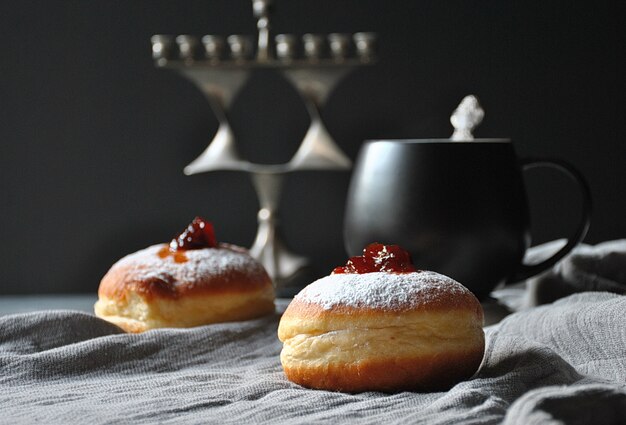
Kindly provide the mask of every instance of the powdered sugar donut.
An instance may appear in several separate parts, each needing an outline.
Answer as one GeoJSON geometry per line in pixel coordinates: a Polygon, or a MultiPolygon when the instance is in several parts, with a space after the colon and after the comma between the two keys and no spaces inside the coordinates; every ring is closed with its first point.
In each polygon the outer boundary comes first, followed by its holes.
{"type": "Polygon", "coordinates": [[[94,308],[97,316],[114,323],[129,332],[139,332],[160,327],[188,327],[211,323],[252,319],[274,312],[274,292],[271,280],[262,265],[250,256],[245,249],[215,242],[213,246],[197,245],[193,249],[171,250],[168,244],[155,245],[126,256],[113,265],[101,281],[98,293],[99,298],[94,308]]]}
{"type": "Polygon", "coordinates": [[[305,387],[349,392],[414,390],[421,391],[443,390],[473,375],[478,368],[484,354],[483,312],[479,302],[469,290],[453,279],[434,272],[422,271],[394,272],[387,266],[387,270],[362,273],[335,273],[314,282],[302,290],[291,302],[280,321],[278,335],[283,344],[281,360],[287,378],[305,387]]]}

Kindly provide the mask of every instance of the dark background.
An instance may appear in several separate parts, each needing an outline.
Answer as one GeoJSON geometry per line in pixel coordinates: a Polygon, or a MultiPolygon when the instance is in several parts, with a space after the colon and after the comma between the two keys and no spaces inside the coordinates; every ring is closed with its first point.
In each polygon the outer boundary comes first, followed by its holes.
{"type": "MultiPolygon", "coordinates": [[[[150,35],[157,33],[226,34],[255,32],[250,0],[0,1],[0,293],[94,292],[104,272],[121,256],[151,244],[169,239],[197,214],[215,222],[219,240],[250,246],[256,231],[256,197],[247,175],[234,172],[218,172],[187,177],[181,170],[205,148],[218,123],[198,89],[171,71],[155,69],[150,56],[150,35]]],[[[379,35],[379,64],[352,73],[334,93],[322,113],[330,132],[353,159],[365,138],[448,137],[451,133],[449,115],[466,93],[478,95],[487,115],[475,135],[485,137],[511,137],[520,156],[556,156],[574,163],[588,178],[596,204],[587,243],[623,237],[626,231],[625,143],[621,140],[624,118],[624,67],[619,63],[624,50],[617,2],[525,1],[470,1],[276,0],[272,23],[274,33],[376,31],[379,35]]],[[[344,199],[350,176],[348,172],[308,172],[289,175],[281,208],[283,231],[292,250],[313,258],[314,274],[321,275],[345,259],[341,235],[344,199]]],[[[243,156],[255,162],[276,163],[289,160],[307,129],[309,119],[297,94],[277,73],[259,72],[249,81],[233,107],[232,118],[243,156]]],[[[532,212],[534,244],[567,235],[578,220],[578,195],[571,182],[552,171],[534,171],[527,179],[532,212]]]]}

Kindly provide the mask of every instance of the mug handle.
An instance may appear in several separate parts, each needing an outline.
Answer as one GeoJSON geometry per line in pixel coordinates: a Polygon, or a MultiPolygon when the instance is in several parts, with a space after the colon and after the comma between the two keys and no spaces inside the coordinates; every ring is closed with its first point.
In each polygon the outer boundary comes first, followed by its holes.
{"type": "Polygon", "coordinates": [[[551,267],[571,251],[585,236],[589,228],[592,205],[591,191],[587,182],[583,175],[572,165],[560,159],[534,158],[525,158],[520,160],[520,165],[523,171],[529,170],[538,167],[547,167],[554,168],[564,173],[577,183],[582,196],[582,212],[581,219],[575,232],[567,241],[566,245],[549,258],[537,264],[529,265],[522,263],[515,274],[509,281],[512,282],[521,281],[538,274],[551,267]]]}

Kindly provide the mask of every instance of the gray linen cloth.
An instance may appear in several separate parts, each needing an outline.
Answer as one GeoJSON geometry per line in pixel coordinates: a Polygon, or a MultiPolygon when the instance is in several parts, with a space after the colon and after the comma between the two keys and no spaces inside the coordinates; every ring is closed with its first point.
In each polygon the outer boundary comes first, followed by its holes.
{"type": "MultiPolygon", "coordinates": [[[[530,306],[548,303],[571,294],[584,291],[605,291],[626,294],[626,239],[605,242],[594,246],[582,244],[575,248],[572,252],[549,271],[527,281],[527,290],[524,302],[526,306],[530,306]]],[[[549,256],[559,245],[559,241],[554,241],[531,249],[529,253],[537,259],[543,256],[549,256]]]]}
{"type": "Polygon", "coordinates": [[[101,424],[134,423],[143,424],[164,423],[189,424],[212,423],[319,423],[528,424],[540,423],[569,424],[625,424],[626,417],[626,296],[605,292],[585,292],[572,295],[553,303],[512,314],[496,325],[486,328],[487,346],[483,363],[475,376],[445,392],[427,393],[402,392],[394,394],[375,393],[347,394],[305,389],[288,381],[283,375],[279,360],[281,345],[276,336],[279,315],[246,322],[212,325],[188,329],[161,329],[137,335],[126,334],[113,325],[85,313],[66,311],[50,311],[0,317],[0,423],[101,424]]]}
{"type": "MultiPolygon", "coordinates": [[[[548,303],[575,293],[587,291],[604,291],[622,294],[626,294],[626,239],[622,239],[600,243],[594,246],[580,243],[575,249],[552,268],[526,281],[500,288],[493,292],[492,296],[497,299],[511,310],[517,311],[548,303]]],[[[561,239],[533,247],[527,251],[524,262],[530,264],[538,263],[550,257],[560,249],[568,241],[561,239]]]]}

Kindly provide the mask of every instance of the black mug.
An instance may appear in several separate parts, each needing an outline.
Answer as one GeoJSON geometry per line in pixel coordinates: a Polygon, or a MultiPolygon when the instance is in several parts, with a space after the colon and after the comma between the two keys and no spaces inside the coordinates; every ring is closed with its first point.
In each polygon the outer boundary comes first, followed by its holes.
{"type": "Polygon", "coordinates": [[[453,142],[448,139],[425,139],[421,140],[382,140],[366,142],[358,155],[348,194],[344,227],[344,240],[349,255],[360,255],[364,247],[371,242],[398,244],[409,251],[417,268],[431,270],[450,276],[472,290],[479,299],[485,298],[500,283],[519,281],[537,274],[552,266],[584,238],[589,227],[592,195],[584,178],[573,166],[563,161],[552,159],[518,159],[509,139],[479,139],[469,142],[453,142]],[[522,263],[523,256],[530,244],[530,222],[526,191],[521,171],[538,166],[553,167],[564,172],[577,182],[582,194],[582,217],[577,229],[564,247],[552,256],[538,264],[528,265],[522,263]]]}

